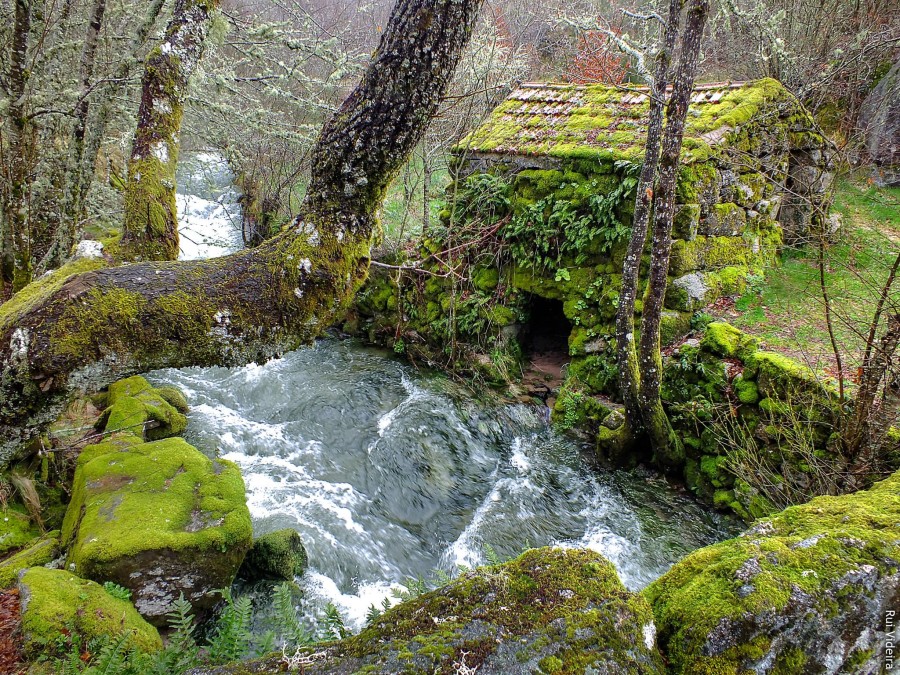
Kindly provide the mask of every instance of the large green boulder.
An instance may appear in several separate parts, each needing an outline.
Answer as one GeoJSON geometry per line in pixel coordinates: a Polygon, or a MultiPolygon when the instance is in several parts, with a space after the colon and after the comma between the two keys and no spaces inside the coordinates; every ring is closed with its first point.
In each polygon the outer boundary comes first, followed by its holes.
{"type": "Polygon", "coordinates": [[[878,673],[887,638],[885,616],[900,605],[900,472],[867,491],[839,497],[820,497],[760,521],[740,537],[693,552],[643,592],[654,609],[661,648],[673,673],[684,675],[762,673],[878,673]]]}
{"type": "Polygon", "coordinates": [[[25,548],[0,562],[0,588],[10,588],[17,582],[18,575],[21,570],[44,565],[56,559],[60,552],[59,531],[55,530],[38,539],[25,548]]]}
{"type": "Polygon", "coordinates": [[[172,386],[156,389],[142,376],[134,376],[115,383],[109,386],[106,402],[107,406],[98,423],[99,428],[108,432],[122,432],[131,433],[149,440],[156,440],[178,435],[184,432],[188,422],[185,415],[187,404],[182,393],[172,386]]]}
{"type": "Polygon", "coordinates": [[[130,635],[129,644],[140,651],[150,652],[162,649],[162,642],[156,629],[142,618],[129,601],[111,596],[98,584],[78,577],[66,571],[35,567],[23,572],[18,584],[21,601],[22,631],[25,653],[32,658],[48,654],[61,636],[74,632],[80,634],[86,641],[105,636],[130,635]]]}
{"type": "Polygon", "coordinates": [[[222,460],[211,460],[179,437],[144,444],[134,436],[121,436],[104,443],[86,448],[79,457],[74,478],[72,498],[62,527],[62,543],[67,551],[67,564],[79,575],[102,582],[112,581],[132,590],[136,609],[153,624],[163,625],[173,603],[182,592],[197,612],[204,612],[218,601],[217,589],[229,588],[252,541],[252,530],[241,473],[235,464],[222,460]]]}
{"type": "MultiPolygon", "coordinates": [[[[517,675],[548,673],[664,674],[665,668],[656,647],[652,613],[644,599],[624,589],[612,564],[593,551],[544,548],[528,551],[512,562],[467,572],[444,587],[409,600],[385,612],[358,635],[307,654],[302,672],[312,675],[347,673],[389,674],[404,673],[476,673],[480,675],[517,675]]],[[[277,672],[283,668],[281,653],[276,658],[230,666],[192,671],[212,675],[277,672]]]]}
{"type": "Polygon", "coordinates": [[[293,581],[295,577],[303,574],[307,565],[307,554],[299,533],[295,530],[287,528],[260,536],[254,542],[239,571],[239,577],[249,581],[266,580],[293,581]]]}

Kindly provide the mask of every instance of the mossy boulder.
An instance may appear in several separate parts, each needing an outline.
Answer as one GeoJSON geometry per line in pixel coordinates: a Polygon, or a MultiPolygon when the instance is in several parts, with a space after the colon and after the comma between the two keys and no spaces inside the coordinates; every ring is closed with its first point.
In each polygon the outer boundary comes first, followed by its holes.
{"type": "Polygon", "coordinates": [[[58,557],[60,552],[59,530],[48,533],[17,553],[0,562],[0,588],[8,588],[15,585],[20,571],[27,568],[45,565],[58,557]]]}
{"type": "Polygon", "coordinates": [[[252,547],[245,558],[238,574],[241,578],[251,581],[266,579],[270,580],[293,581],[295,577],[303,574],[307,566],[307,554],[299,533],[295,530],[288,528],[263,535],[255,540],[252,547]]]}
{"type": "Polygon", "coordinates": [[[187,426],[187,419],[183,413],[187,411],[187,403],[180,391],[173,387],[154,389],[146,379],[140,376],[133,376],[110,385],[106,401],[107,407],[97,424],[103,431],[132,433],[148,440],[157,440],[182,434],[187,426]]]}
{"type": "Polygon", "coordinates": [[[132,435],[87,447],[79,458],[74,478],[72,499],[62,527],[62,542],[67,551],[67,564],[79,575],[99,581],[112,581],[132,590],[135,605],[142,615],[156,625],[163,625],[168,611],[181,592],[200,614],[218,602],[217,589],[229,587],[252,542],[252,530],[243,481],[238,467],[229,461],[211,460],[180,438],[144,443],[132,435]]]}
{"type": "Polygon", "coordinates": [[[21,548],[40,536],[40,532],[26,512],[24,508],[16,504],[12,504],[7,507],[0,509],[0,556],[21,548]]]}
{"type": "Polygon", "coordinates": [[[32,658],[48,654],[52,650],[54,642],[63,634],[75,632],[87,640],[107,636],[130,635],[130,646],[145,653],[162,649],[162,642],[156,629],[142,618],[129,601],[111,596],[100,584],[78,577],[66,571],[35,567],[23,572],[18,584],[21,601],[22,632],[25,652],[32,658]]]}
{"type": "MultiPolygon", "coordinates": [[[[365,673],[376,674],[476,672],[480,675],[501,675],[537,673],[665,673],[665,668],[655,645],[655,629],[649,607],[642,598],[624,589],[611,563],[592,551],[543,548],[529,551],[509,563],[470,571],[442,588],[417,597],[387,611],[356,636],[318,650],[303,668],[306,674],[365,673]]],[[[280,671],[281,654],[272,659],[192,672],[213,675],[280,671]]]]}
{"type": "Polygon", "coordinates": [[[644,595],[652,605],[659,630],[660,646],[674,674],[802,673],[837,672],[877,673],[886,638],[884,619],[886,610],[897,608],[900,597],[900,472],[867,491],[840,497],[820,497],[760,521],[740,537],[693,552],[645,590],[644,595]]]}
{"type": "Polygon", "coordinates": [[[728,358],[737,358],[745,360],[755,353],[757,348],[757,342],[755,338],[746,334],[727,323],[721,322],[714,322],[709,324],[701,341],[701,347],[718,356],[728,358]]]}

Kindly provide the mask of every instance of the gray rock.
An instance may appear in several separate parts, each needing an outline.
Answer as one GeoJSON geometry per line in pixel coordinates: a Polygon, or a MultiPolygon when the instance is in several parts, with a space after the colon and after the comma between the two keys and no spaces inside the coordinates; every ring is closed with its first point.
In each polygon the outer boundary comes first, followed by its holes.
{"type": "Polygon", "coordinates": [[[900,186],[900,61],[898,61],[863,102],[858,119],[858,126],[864,135],[866,151],[875,166],[873,171],[876,182],[882,186],[900,186]]]}

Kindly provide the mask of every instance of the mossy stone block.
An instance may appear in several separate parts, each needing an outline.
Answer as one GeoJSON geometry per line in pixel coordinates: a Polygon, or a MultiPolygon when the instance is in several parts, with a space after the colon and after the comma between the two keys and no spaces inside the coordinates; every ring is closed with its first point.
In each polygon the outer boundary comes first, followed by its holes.
{"type": "MultiPolygon", "coordinates": [[[[695,551],[642,592],[653,607],[661,647],[674,674],[752,672],[761,660],[785,666],[771,672],[879,672],[880,648],[887,637],[883,621],[886,611],[894,606],[900,590],[900,542],[895,529],[900,520],[900,472],[868,490],[839,497],[820,497],[760,521],[740,537],[695,551]],[[786,664],[803,663],[803,668],[790,670],[786,664]]],[[[735,497],[740,501],[740,484],[735,485],[735,497]]],[[[723,491],[718,501],[728,499],[723,491]]]]}
{"type": "Polygon", "coordinates": [[[717,356],[728,358],[737,358],[743,361],[747,359],[756,352],[758,341],[754,338],[725,322],[714,322],[709,324],[701,342],[702,348],[717,356]]]}
{"type": "Polygon", "coordinates": [[[682,204],[677,206],[673,219],[673,223],[672,238],[690,241],[697,237],[701,212],[700,204],[682,204]]]}
{"type": "MultiPolygon", "coordinates": [[[[510,675],[514,673],[540,673],[544,669],[559,673],[638,673],[654,675],[667,672],[655,643],[655,629],[650,608],[641,597],[624,589],[612,564],[594,551],[552,548],[531,549],[512,561],[466,572],[447,585],[392,607],[366,626],[360,634],[333,644],[305,670],[309,675],[329,673],[365,673],[373,675],[408,673],[463,672],[452,664],[464,663],[481,675],[510,675]]],[[[280,654],[269,659],[216,669],[216,673],[277,672],[283,662],[280,654]]]]}
{"type": "Polygon", "coordinates": [[[129,601],[113,597],[99,584],[78,577],[66,571],[33,567],[22,573],[18,584],[21,600],[22,631],[25,653],[33,658],[47,654],[61,635],[74,631],[88,641],[94,638],[120,636],[128,633],[130,646],[142,652],[153,652],[162,649],[162,642],[157,630],[143,619],[129,601]]]}
{"type": "Polygon", "coordinates": [[[293,581],[295,577],[302,575],[307,567],[307,554],[299,533],[293,529],[287,528],[263,535],[255,540],[239,571],[239,576],[249,581],[253,581],[265,579],[270,580],[293,581]]]}
{"type": "Polygon", "coordinates": [[[171,387],[161,393],[152,387],[146,379],[140,376],[133,376],[110,385],[107,397],[107,408],[98,422],[98,426],[108,432],[124,432],[142,436],[147,440],[157,440],[181,434],[187,428],[187,418],[166,397],[173,399],[178,405],[187,408],[187,403],[183,396],[175,397],[171,387]]]}
{"type": "Polygon", "coordinates": [[[691,329],[691,313],[687,312],[681,312],[670,310],[663,310],[661,314],[660,329],[660,340],[662,345],[668,345],[673,343],[689,333],[691,329]]]}
{"type": "Polygon", "coordinates": [[[56,530],[48,533],[17,553],[0,562],[0,588],[8,588],[15,585],[20,571],[27,568],[45,565],[58,557],[60,552],[60,544],[59,540],[60,532],[56,530]]]}
{"type": "Polygon", "coordinates": [[[709,236],[735,236],[741,234],[746,224],[746,211],[735,203],[717,203],[712,205],[706,217],[699,225],[699,233],[709,236]]]}
{"type": "Polygon", "coordinates": [[[22,506],[17,504],[11,504],[4,508],[0,509],[0,555],[17,550],[21,548],[40,536],[40,532],[22,506]]]}
{"type": "Polygon", "coordinates": [[[132,590],[135,604],[143,616],[156,625],[165,625],[166,614],[181,593],[199,612],[209,609],[217,600],[216,590],[229,587],[253,539],[243,480],[237,466],[229,461],[211,460],[178,437],[144,444],[132,436],[130,444],[123,439],[87,447],[79,458],[74,477],[72,498],[62,527],[62,544],[68,550],[67,563],[81,576],[99,581],[112,581],[132,590]]]}

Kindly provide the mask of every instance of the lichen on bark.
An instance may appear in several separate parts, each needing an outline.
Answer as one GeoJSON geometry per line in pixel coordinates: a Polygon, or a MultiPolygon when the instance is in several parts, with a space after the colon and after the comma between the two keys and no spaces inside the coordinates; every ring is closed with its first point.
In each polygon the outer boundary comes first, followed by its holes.
{"type": "Polygon", "coordinates": [[[0,316],[0,466],[53,419],[71,394],[104,385],[128,375],[160,367],[262,361],[313,340],[334,319],[366,277],[377,211],[387,186],[420,139],[444,95],[460,55],[469,38],[483,0],[399,0],[379,46],[359,85],[325,126],[313,152],[311,181],[299,214],[287,231],[256,248],[209,261],[140,263],[78,275],[34,298],[14,319],[0,316]]]}

